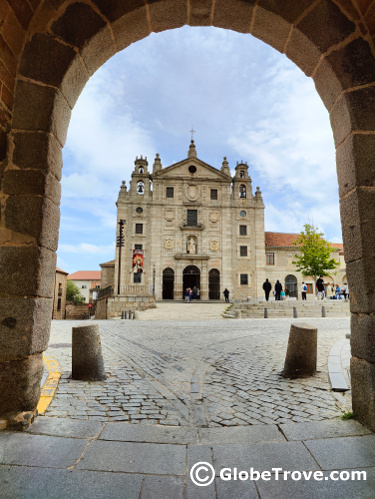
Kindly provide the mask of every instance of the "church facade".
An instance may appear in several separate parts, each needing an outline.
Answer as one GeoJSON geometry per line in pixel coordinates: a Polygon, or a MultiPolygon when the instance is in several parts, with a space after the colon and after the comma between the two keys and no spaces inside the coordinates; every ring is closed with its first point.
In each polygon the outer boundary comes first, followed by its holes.
{"type": "Polygon", "coordinates": [[[243,162],[238,163],[233,178],[225,157],[219,170],[198,158],[195,144],[192,139],[186,159],[163,168],[158,153],[150,171],[147,158],[136,158],[129,189],[123,181],[117,203],[117,242],[114,273],[114,294],[117,301],[122,297],[155,296],[157,300],[166,299],[174,300],[183,298],[186,288],[195,288],[202,300],[222,300],[224,288],[230,289],[231,297],[239,300],[261,296],[265,273],[264,203],[258,186],[254,194],[247,164],[243,162]]]}

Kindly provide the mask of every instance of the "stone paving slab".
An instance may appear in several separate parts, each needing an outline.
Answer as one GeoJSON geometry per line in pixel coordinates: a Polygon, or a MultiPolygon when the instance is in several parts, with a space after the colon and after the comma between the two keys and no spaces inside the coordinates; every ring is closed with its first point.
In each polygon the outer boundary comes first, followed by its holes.
{"type": "Polygon", "coordinates": [[[64,436],[84,439],[98,437],[103,428],[103,423],[92,421],[84,421],[59,418],[48,418],[41,416],[39,416],[31,427],[27,431],[27,433],[36,434],[41,434],[55,436],[64,436]]]}
{"type": "Polygon", "coordinates": [[[262,443],[246,445],[219,445],[213,446],[214,462],[214,466],[216,471],[222,468],[227,467],[231,468],[236,467],[240,470],[247,470],[251,467],[260,472],[265,471],[270,471],[271,467],[287,470],[319,470],[318,465],[302,442],[276,442],[274,443],[262,443]]]}
{"type": "Polygon", "coordinates": [[[202,445],[229,444],[246,444],[262,442],[281,441],[285,441],[284,437],[276,425],[263,425],[259,426],[236,427],[222,428],[203,428],[199,429],[200,441],[202,445]]]}
{"type": "MultiPolygon", "coordinates": [[[[184,491],[185,485],[183,477],[159,476],[147,476],[144,481],[142,489],[142,499],[155,499],[155,497],[166,499],[184,499],[184,491]]],[[[121,496],[124,498],[125,496],[121,496]]]]}
{"type": "Polygon", "coordinates": [[[335,469],[334,470],[353,468],[375,467],[375,435],[368,435],[366,436],[340,438],[335,438],[320,440],[308,440],[304,443],[319,464],[323,470],[335,469]]]}
{"type": "Polygon", "coordinates": [[[105,441],[95,441],[90,444],[77,466],[77,469],[95,470],[121,472],[175,475],[185,475],[186,469],[186,450],[185,446],[177,445],[123,442],[105,441]]]}
{"type": "Polygon", "coordinates": [[[67,468],[76,464],[87,444],[87,440],[38,435],[11,433],[7,432],[1,434],[0,443],[0,463],[27,466],[33,466],[53,468],[67,468]]]}
{"type": "Polygon", "coordinates": [[[325,438],[329,438],[349,436],[356,436],[372,434],[370,430],[357,421],[353,420],[349,420],[345,421],[341,420],[334,420],[330,421],[326,421],[292,424],[281,424],[280,428],[287,440],[308,440],[325,438]]]}
{"type": "Polygon", "coordinates": [[[103,440],[113,440],[131,442],[143,442],[166,443],[171,444],[175,443],[182,444],[191,444],[198,443],[198,437],[197,430],[194,428],[169,427],[157,426],[134,425],[127,423],[108,423],[99,438],[103,440]]]}
{"type": "Polygon", "coordinates": [[[125,499],[139,499],[144,476],[132,474],[98,472],[82,471],[70,471],[66,470],[17,467],[6,467],[0,468],[0,499],[65,499],[69,498],[76,499],[125,499]]]}
{"type": "MultiPolygon", "coordinates": [[[[217,499],[257,499],[259,498],[254,482],[248,481],[233,481],[227,482],[220,480],[216,479],[217,499]]],[[[272,497],[274,498],[280,497],[276,495],[272,497]]],[[[289,496],[289,499],[292,497],[298,497],[296,496],[289,496]]]]}

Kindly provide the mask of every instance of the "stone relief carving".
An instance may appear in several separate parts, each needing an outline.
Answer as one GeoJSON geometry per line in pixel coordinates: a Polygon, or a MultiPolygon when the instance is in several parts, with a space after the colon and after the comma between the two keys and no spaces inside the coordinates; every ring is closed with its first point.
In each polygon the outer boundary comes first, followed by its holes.
{"type": "Polygon", "coordinates": [[[164,247],[169,250],[173,249],[174,245],[174,240],[170,238],[166,238],[164,243],[164,247]]]}
{"type": "Polygon", "coordinates": [[[213,251],[218,251],[219,249],[219,241],[215,240],[210,240],[210,250],[213,251]]]}
{"type": "Polygon", "coordinates": [[[166,221],[171,222],[174,220],[175,216],[174,210],[170,209],[166,209],[164,212],[164,216],[166,221]]]}
{"type": "Polygon", "coordinates": [[[187,198],[191,201],[194,201],[198,199],[199,193],[199,187],[196,185],[190,185],[187,187],[186,194],[187,198]]]}
{"type": "Polygon", "coordinates": [[[213,223],[217,223],[219,220],[219,211],[215,211],[217,210],[213,211],[210,211],[209,216],[209,220],[213,223]]]}

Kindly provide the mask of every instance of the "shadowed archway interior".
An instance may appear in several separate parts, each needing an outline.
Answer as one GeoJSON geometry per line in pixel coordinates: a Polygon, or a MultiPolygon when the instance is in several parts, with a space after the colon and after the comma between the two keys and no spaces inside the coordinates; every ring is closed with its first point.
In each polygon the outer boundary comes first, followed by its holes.
{"type": "Polygon", "coordinates": [[[88,0],[84,2],[35,0],[31,2],[11,2],[0,0],[0,9],[4,19],[1,29],[3,43],[1,47],[0,168],[0,267],[2,287],[0,291],[0,418],[6,420],[9,427],[24,427],[32,420],[39,397],[42,372],[42,353],[48,345],[59,222],[60,183],[62,162],[61,150],[65,142],[71,111],[87,80],[112,55],[151,33],[184,26],[214,26],[252,34],[286,55],[309,76],[313,78],[318,92],[329,112],[336,148],[343,238],[348,281],[351,294],[352,329],[352,380],[353,408],[359,419],[375,429],[375,241],[375,196],[373,159],[375,147],[375,94],[374,5],[372,1],[328,0],[292,0],[285,2],[270,0],[137,0],[130,2],[119,0],[88,0]]]}

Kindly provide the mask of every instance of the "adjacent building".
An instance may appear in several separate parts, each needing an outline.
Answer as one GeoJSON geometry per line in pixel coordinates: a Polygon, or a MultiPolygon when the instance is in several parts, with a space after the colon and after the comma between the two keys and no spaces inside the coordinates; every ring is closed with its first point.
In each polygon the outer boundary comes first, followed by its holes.
{"type": "Polygon", "coordinates": [[[97,295],[99,290],[101,286],[101,271],[78,271],[74,273],[69,275],[68,274],[68,279],[74,282],[74,283],[79,289],[81,294],[84,298],[84,303],[91,303],[92,301],[97,299],[97,295]]]}
{"type": "Polygon", "coordinates": [[[53,304],[52,319],[65,319],[66,296],[67,284],[67,279],[68,273],[56,267],[55,282],[54,295],[53,304]]]}

